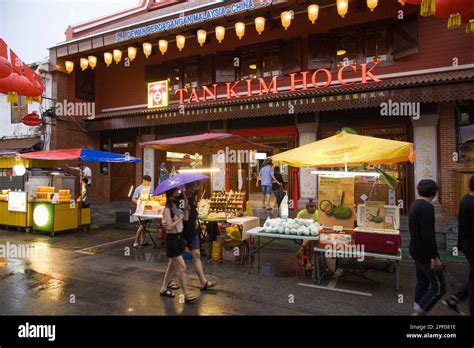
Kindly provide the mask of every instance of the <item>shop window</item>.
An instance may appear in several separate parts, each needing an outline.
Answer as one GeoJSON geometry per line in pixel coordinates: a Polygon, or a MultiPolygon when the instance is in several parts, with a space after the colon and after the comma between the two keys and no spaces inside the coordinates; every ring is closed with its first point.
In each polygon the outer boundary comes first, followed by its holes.
{"type": "MultiPolygon", "coordinates": [[[[263,54],[262,77],[266,78],[268,77],[279,76],[282,74],[281,69],[280,48],[277,44],[272,46],[266,47],[263,50],[263,54]]],[[[295,52],[292,53],[295,54],[295,52]]]]}
{"type": "Polygon", "coordinates": [[[365,54],[366,62],[369,63],[376,61],[382,62],[387,60],[388,45],[387,44],[387,29],[380,29],[378,30],[367,31],[365,34],[365,54]]]}
{"type": "Polygon", "coordinates": [[[241,52],[240,57],[240,74],[239,76],[241,80],[252,79],[257,78],[259,66],[257,59],[257,47],[253,48],[247,49],[241,52]]]}
{"type": "Polygon", "coordinates": [[[179,65],[172,65],[174,66],[169,66],[167,70],[167,75],[169,83],[169,87],[170,91],[174,93],[177,89],[180,89],[182,85],[181,82],[181,69],[179,65]]]}
{"type": "MultiPolygon", "coordinates": [[[[281,46],[278,46],[278,53],[280,57],[281,63],[279,75],[285,75],[294,72],[298,72],[302,70],[301,65],[301,38],[296,38],[290,40],[284,41],[281,46]]],[[[264,54],[264,60],[265,58],[265,52],[264,54]]]]}
{"type": "Polygon", "coordinates": [[[75,83],[76,81],[75,90],[75,96],[76,98],[92,102],[96,101],[95,100],[95,75],[94,70],[90,69],[86,69],[84,72],[79,69],[75,69],[76,74],[75,75],[75,83]]]}
{"type": "Polygon", "coordinates": [[[464,163],[474,163],[474,103],[465,103],[456,107],[457,119],[456,125],[457,127],[457,138],[459,153],[459,162],[464,163]]]}
{"type": "Polygon", "coordinates": [[[313,34],[308,36],[308,69],[312,70],[321,69],[325,69],[330,68],[331,64],[331,57],[329,49],[331,47],[329,38],[328,34],[313,34]]]}
{"type": "Polygon", "coordinates": [[[184,87],[189,89],[198,87],[199,83],[198,78],[198,64],[196,61],[192,61],[187,64],[185,64],[183,68],[184,72],[184,87]]]}
{"type": "Polygon", "coordinates": [[[336,56],[336,62],[338,68],[344,65],[348,65],[357,64],[358,51],[357,38],[357,33],[351,33],[343,36],[337,37],[335,41],[336,45],[335,47],[336,51],[335,50],[336,56]]]}
{"type": "Polygon", "coordinates": [[[237,57],[234,52],[224,52],[216,54],[215,65],[215,79],[216,83],[228,82],[236,80],[236,68],[234,64],[237,57]]]}
{"type": "Polygon", "coordinates": [[[24,96],[20,96],[18,102],[16,103],[12,103],[11,106],[11,123],[13,124],[20,123],[22,118],[26,116],[28,113],[28,107],[26,103],[25,98],[24,96]]]}

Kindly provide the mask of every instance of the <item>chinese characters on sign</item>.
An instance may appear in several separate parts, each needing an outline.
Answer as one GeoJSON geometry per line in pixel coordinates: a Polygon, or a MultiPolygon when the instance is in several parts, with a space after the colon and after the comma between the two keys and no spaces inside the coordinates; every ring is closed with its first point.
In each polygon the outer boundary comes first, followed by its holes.
{"type": "Polygon", "coordinates": [[[168,88],[168,80],[163,81],[153,82],[148,84],[148,108],[157,108],[164,107],[168,106],[169,102],[168,93],[169,89],[168,88]]]}
{"type": "Polygon", "coordinates": [[[437,181],[437,149],[436,130],[436,126],[414,126],[414,133],[415,147],[417,155],[417,160],[415,163],[415,181],[417,185],[420,180],[427,179],[437,181]]]}

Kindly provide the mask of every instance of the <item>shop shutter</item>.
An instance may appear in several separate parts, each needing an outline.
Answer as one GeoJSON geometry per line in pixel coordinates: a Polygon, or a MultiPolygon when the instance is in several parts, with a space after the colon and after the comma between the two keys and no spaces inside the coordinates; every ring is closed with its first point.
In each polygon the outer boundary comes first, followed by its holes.
{"type": "Polygon", "coordinates": [[[213,83],[213,56],[211,55],[206,55],[208,56],[203,56],[199,58],[198,67],[198,75],[199,85],[202,86],[209,85],[213,83]]]}
{"type": "Polygon", "coordinates": [[[280,52],[281,56],[282,73],[285,74],[301,71],[301,41],[299,37],[294,39],[285,41],[282,43],[280,52]]]}
{"type": "Polygon", "coordinates": [[[234,58],[235,60],[236,54],[233,52],[227,52],[223,53],[218,53],[215,58],[216,76],[216,83],[228,82],[236,80],[235,73],[234,58]]]}
{"type": "Polygon", "coordinates": [[[308,36],[308,69],[311,70],[323,68],[330,68],[331,64],[329,45],[328,34],[316,34],[308,36]]]}
{"type": "Polygon", "coordinates": [[[412,17],[405,20],[395,24],[393,27],[393,58],[397,59],[411,55],[419,52],[418,25],[418,21],[417,17],[412,17]]]}

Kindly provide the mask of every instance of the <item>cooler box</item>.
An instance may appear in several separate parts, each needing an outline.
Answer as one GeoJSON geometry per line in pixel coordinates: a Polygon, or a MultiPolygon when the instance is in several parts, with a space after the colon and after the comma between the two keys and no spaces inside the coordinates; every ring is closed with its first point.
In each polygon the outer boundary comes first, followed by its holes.
{"type": "Polygon", "coordinates": [[[398,207],[394,206],[385,206],[385,216],[391,216],[393,220],[395,229],[380,229],[368,228],[364,226],[365,218],[365,205],[358,205],[357,210],[357,221],[358,227],[354,229],[354,240],[357,245],[364,245],[364,249],[368,252],[388,254],[397,254],[401,246],[401,239],[399,229],[400,216],[398,207]]]}

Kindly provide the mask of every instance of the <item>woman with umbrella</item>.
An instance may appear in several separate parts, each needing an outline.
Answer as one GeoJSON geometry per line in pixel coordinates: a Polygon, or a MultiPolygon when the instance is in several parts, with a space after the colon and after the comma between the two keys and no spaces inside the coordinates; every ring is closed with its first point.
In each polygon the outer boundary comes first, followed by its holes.
{"type": "Polygon", "coordinates": [[[165,244],[167,256],[169,260],[162,286],[159,295],[173,298],[175,295],[172,289],[177,289],[177,285],[172,282],[173,274],[177,274],[179,285],[184,293],[186,303],[191,303],[196,301],[197,297],[191,294],[187,286],[187,282],[186,265],[183,256],[185,245],[183,234],[184,227],[183,222],[189,220],[189,203],[186,194],[183,195],[179,187],[184,190],[184,184],[209,178],[200,174],[179,174],[160,183],[154,193],[156,195],[166,193],[166,206],[163,212],[162,222],[167,234],[165,244]]]}

